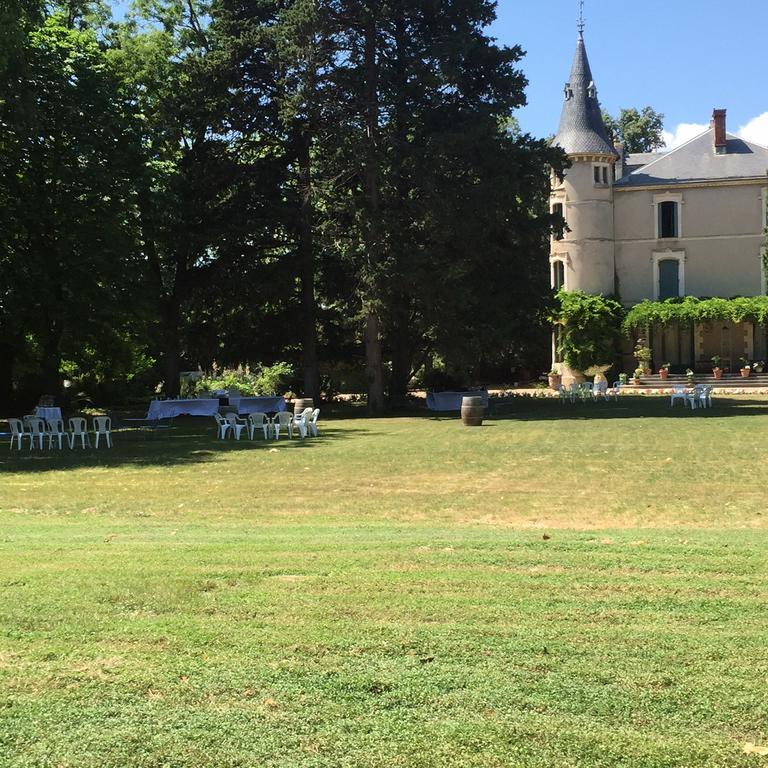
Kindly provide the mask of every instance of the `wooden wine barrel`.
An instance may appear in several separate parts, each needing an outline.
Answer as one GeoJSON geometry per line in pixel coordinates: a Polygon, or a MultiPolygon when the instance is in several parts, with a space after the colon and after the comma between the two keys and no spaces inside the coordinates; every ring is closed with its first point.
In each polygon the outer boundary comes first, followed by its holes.
{"type": "Polygon", "coordinates": [[[461,415],[462,421],[465,426],[478,426],[482,425],[484,413],[483,398],[478,396],[465,396],[462,398],[461,415]]]}
{"type": "Polygon", "coordinates": [[[295,398],[293,402],[294,402],[294,415],[298,416],[307,408],[314,408],[313,398],[295,398]]]}

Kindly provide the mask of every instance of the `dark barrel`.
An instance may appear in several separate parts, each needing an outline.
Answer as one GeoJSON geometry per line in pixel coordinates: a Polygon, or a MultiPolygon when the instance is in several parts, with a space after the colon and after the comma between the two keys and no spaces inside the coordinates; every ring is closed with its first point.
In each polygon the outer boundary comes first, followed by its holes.
{"type": "Polygon", "coordinates": [[[313,398],[295,398],[294,401],[294,415],[299,416],[307,408],[314,408],[313,398]]]}
{"type": "Polygon", "coordinates": [[[465,396],[462,398],[461,415],[462,421],[465,426],[478,426],[482,425],[484,413],[483,398],[478,396],[465,396]]]}

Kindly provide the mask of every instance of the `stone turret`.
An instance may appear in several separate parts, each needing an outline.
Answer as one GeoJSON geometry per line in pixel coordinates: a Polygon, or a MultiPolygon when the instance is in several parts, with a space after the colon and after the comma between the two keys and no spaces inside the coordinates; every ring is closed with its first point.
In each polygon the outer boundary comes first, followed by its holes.
{"type": "Polygon", "coordinates": [[[614,272],[613,190],[614,168],[618,158],[606,131],[584,43],[583,32],[580,28],[570,77],[564,88],[564,100],[559,129],[554,143],[565,150],[571,163],[562,178],[553,180],[552,209],[563,214],[567,227],[562,239],[553,239],[551,249],[553,284],[559,288],[562,280],[566,289],[598,294],[614,294],[614,272]]]}

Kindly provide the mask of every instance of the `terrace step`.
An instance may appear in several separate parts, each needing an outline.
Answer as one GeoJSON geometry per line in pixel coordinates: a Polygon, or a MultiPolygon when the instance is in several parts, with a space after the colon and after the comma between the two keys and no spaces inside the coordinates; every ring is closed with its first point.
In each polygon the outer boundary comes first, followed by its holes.
{"type": "MultiPolygon", "coordinates": [[[[718,388],[751,389],[768,389],[768,374],[752,374],[749,378],[744,378],[739,374],[724,374],[719,380],[710,374],[695,374],[693,383],[714,386],[718,388]]],[[[651,389],[667,389],[676,386],[686,386],[688,382],[687,376],[680,374],[669,375],[666,380],[661,380],[658,374],[641,377],[639,387],[651,389]]],[[[630,379],[629,387],[633,386],[630,379]]]]}

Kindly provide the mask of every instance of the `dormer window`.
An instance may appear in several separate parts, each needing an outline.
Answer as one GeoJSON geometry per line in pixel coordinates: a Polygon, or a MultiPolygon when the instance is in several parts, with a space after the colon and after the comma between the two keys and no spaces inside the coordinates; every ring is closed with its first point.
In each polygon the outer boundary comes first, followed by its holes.
{"type": "Polygon", "coordinates": [[[570,85],[570,83],[566,83],[564,89],[564,93],[565,99],[566,101],[570,100],[573,96],[573,91],[570,85]]]}
{"type": "Polygon", "coordinates": [[[597,99],[597,94],[596,86],[594,81],[590,81],[587,92],[590,99],[597,99]]]}

